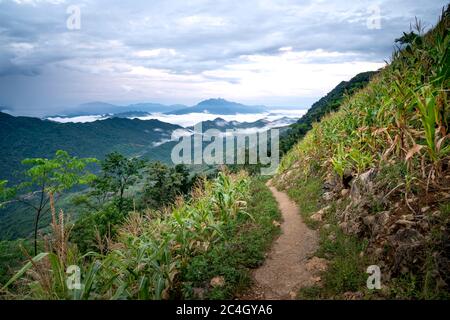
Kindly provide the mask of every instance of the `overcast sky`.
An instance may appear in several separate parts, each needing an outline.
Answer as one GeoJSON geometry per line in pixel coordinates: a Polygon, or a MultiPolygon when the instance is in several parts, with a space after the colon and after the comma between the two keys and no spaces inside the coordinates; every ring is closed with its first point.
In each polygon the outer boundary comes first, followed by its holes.
{"type": "Polygon", "coordinates": [[[54,0],[0,0],[0,105],[18,114],[41,115],[61,112],[65,107],[91,101],[102,101],[121,104],[137,102],[149,102],[193,104],[207,98],[220,97],[248,104],[307,107],[343,80],[347,80],[359,72],[378,69],[390,58],[395,39],[408,30],[416,15],[429,27],[435,24],[446,1],[433,0],[363,1],[334,1],[216,0],[212,1],[130,0],[82,0],[76,1],[54,0]],[[77,7],[81,13],[78,20],[77,7]]]}

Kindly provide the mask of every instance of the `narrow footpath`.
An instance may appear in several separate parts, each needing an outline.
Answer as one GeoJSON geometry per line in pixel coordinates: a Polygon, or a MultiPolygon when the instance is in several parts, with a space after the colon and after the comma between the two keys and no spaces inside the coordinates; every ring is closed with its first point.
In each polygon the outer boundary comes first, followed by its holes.
{"type": "Polygon", "coordinates": [[[270,189],[277,201],[281,212],[283,220],[281,224],[281,234],[274,243],[263,265],[253,271],[254,285],[241,299],[257,299],[280,300],[295,299],[298,291],[301,287],[314,284],[314,272],[307,264],[309,258],[311,258],[318,246],[318,235],[316,231],[309,229],[302,220],[297,205],[290,199],[286,193],[278,191],[276,188],[271,186],[269,181],[267,185],[270,189]]]}

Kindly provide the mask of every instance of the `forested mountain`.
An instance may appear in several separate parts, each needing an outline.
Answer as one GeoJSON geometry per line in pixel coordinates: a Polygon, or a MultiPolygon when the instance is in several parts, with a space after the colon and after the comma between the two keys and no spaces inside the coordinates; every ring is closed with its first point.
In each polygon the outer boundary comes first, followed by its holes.
{"type": "Polygon", "coordinates": [[[114,118],[88,123],[60,123],[28,117],[14,117],[8,114],[0,113],[0,145],[2,152],[0,167],[0,179],[6,179],[14,183],[18,178],[14,173],[22,169],[20,162],[25,158],[36,157],[48,157],[52,155],[58,150],[65,150],[73,155],[81,157],[95,157],[101,159],[108,153],[117,151],[129,156],[138,155],[154,147],[155,143],[170,139],[172,131],[182,127],[155,120],[146,120],[114,118]]]}

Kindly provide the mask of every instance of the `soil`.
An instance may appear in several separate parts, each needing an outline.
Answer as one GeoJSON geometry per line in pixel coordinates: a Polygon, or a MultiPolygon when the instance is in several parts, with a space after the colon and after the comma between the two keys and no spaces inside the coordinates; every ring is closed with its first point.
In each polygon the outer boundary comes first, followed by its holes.
{"type": "Polygon", "coordinates": [[[289,199],[288,195],[271,186],[269,181],[267,185],[270,189],[277,201],[282,215],[283,221],[281,224],[281,235],[274,243],[263,265],[253,271],[254,286],[240,299],[261,300],[284,300],[295,299],[300,288],[304,286],[310,286],[321,279],[315,275],[323,268],[322,262],[317,268],[310,266],[318,263],[311,263],[311,258],[318,247],[318,235],[316,231],[309,229],[302,220],[297,205],[289,199]]]}

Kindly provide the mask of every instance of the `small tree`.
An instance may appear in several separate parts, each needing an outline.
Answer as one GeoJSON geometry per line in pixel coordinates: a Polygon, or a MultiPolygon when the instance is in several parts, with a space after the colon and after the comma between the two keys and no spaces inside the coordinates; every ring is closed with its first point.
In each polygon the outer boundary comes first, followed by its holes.
{"type": "Polygon", "coordinates": [[[101,163],[102,171],[101,175],[94,180],[93,186],[97,194],[103,194],[105,199],[108,193],[113,193],[118,199],[118,209],[123,212],[124,194],[127,188],[133,185],[140,176],[138,171],[144,166],[144,162],[135,158],[129,159],[116,152],[114,152],[107,155],[105,159],[101,163]]]}
{"type": "Polygon", "coordinates": [[[144,198],[145,202],[150,206],[154,208],[160,208],[160,207],[168,204],[175,199],[176,195],[185,194],[191,189],[191,181],[189,178],[189,172],[184,165],[178,165],[173,168],[171,168],[159,162],[155,163],[151,163],[148,169],[149,176],[145,187],[144,198]]]}
{"type": "Polygon", "coordinates": [[[33,209],[35,214],[34,225],[34,253],[37,254],[37,235],[40,218],[49,210],[48,204],[55,195],[59,195],[64,191],[72,188],[75,186],[89,183],[95,176],[85,170],[88,163],[96,162],[96,159],[71,157],[67,152],[58,150],[53,159],[39,158],[32,158],[23,160],[22,163],[30,168],[24,171],[25,181],[12,188],[5,189],[5,183],[0,183],[0,189],[10,197],[14,197],[16,201],[20,202],[33,209]]]}
{"type": "Polygon", "coordinates": [[[9,200],[11,196],[10,193],[11,193],[6,186],[8,181],[6,180],[0,180],[0,208],[9,200]]]}

